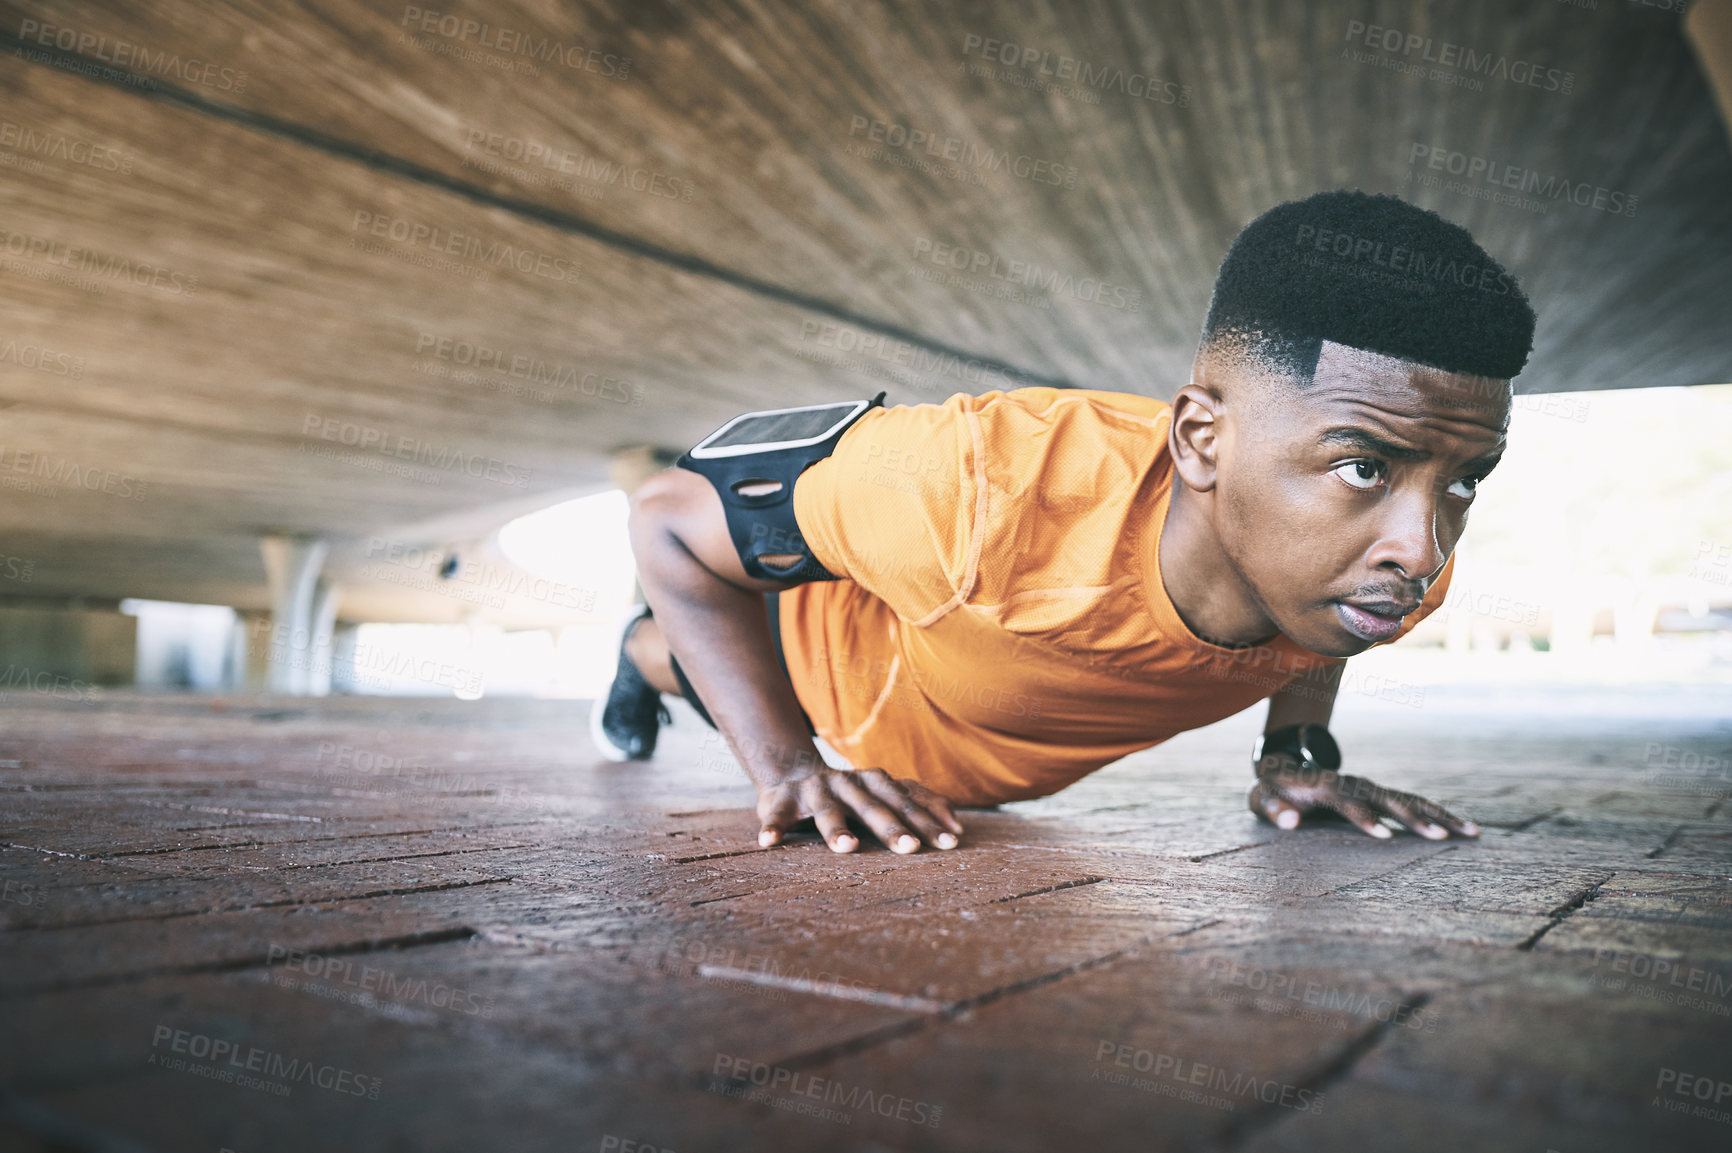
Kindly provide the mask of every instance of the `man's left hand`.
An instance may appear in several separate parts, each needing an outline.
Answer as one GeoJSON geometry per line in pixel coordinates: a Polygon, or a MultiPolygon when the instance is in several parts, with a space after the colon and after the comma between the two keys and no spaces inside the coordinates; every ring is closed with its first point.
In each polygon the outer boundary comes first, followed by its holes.
{"type": "Polygon", "coordinates": [[[1254,813],[1283,829],[1297,829],[1302,814],[1314,810],[1333,811],[1373,837],[1388,839],[1392,834],[1379,818],[1388,816],[1427,839],[1442,840],[1451,836],[1478,837],[1480,830],[1475,823],[1455,817],[1439,805],[1416,795],[1386,788],[1367,779],[1326,770],[1305,772],[1290,758],[1287,763],[1259,771],[1258,781],[1249,792],[1249,806],[1254,813]]]}

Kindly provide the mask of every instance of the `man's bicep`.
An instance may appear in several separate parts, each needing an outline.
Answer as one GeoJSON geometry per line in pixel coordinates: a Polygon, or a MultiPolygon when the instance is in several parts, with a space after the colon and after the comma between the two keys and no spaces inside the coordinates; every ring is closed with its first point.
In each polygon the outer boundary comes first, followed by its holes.
{"type": "Polygon", "coordinates": [[[666,533],[697,560],[707,570],[736,587],[763,592],[786,590],[804,582],[797,580],[764,580],[748,575],[731,537],[722,500],[710,481],[698,473],[679,467],[669,468],[645,481],[631,498],[631,532],[635,543],[643,533],[666,533]]]}

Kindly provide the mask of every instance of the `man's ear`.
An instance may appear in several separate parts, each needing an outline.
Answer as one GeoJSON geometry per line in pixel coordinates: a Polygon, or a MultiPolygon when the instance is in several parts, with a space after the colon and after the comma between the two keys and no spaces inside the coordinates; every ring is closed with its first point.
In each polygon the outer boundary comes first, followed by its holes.
{"type": "Polygon", "coordinates": [[[1169,436],[1169,448],[1179,475],[1186,487],[1197,492],[1213,491],[1217,477],[1220,423],[1223,406],[1222,398],[1203,382],[1203,369],[1199,363],[1193,374],[1193,382],[1181,388],[1173,399],[1169,436]]]}

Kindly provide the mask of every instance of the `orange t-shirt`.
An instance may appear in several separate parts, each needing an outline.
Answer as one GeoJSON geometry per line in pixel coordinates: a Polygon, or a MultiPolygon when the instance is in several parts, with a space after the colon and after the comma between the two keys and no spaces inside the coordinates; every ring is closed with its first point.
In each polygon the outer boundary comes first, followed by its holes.
{"type": "MultiPolygon", "coordinates": [[[[953,396],[942,403],[872,409],[842,436],[833,453],[798,477],[793,496],[795,518],[812,553],[839,581],[800,584],[779,597],[783,646],[795,692],[820,735],[855,768],[876,767],[922,783],[963,804],[985,804],[1050,795],[1112,761],[1231,715],[1276,692],[1301,671],[1330,662],[1283,636],[1247,650],[1217,647],[1193,636],[1167,597],[1156,559],[1170,494],[1169,404],[1132,394],[1033,387],[953,396]]],[[[1397,638],[1439,606],[1447,592],[1452,559],[1397,638]]]]}

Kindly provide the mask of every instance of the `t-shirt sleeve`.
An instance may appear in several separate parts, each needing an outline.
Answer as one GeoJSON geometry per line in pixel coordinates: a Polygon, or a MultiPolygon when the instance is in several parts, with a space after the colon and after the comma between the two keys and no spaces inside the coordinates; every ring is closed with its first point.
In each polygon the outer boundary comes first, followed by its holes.
{"type": "Polygon", "coordinates": [[[979,422],[969,394],[957,393],[942,403],[872,409],[844,434],[831,455],[808,468],[796,481],[793,497],[795,518],[806,544],[820,563],[839,578],[853,581],[883,600],[900,618],[916,626],[928,624],[967,598],[977,572],[980,543],[974,530],[983,513],[986,485],[976,471],[981,468],[979,422]]]}
{"type": "Polygon", "coordinates": [[[1394,643],[1406,635],[1424,619],[1444,604],[1452,576],[1455,557],[1453,553],[1416,610],[1405,618],[1399,631],[1387,640],[1378,642],[1371,647],[1394,643]]]}

